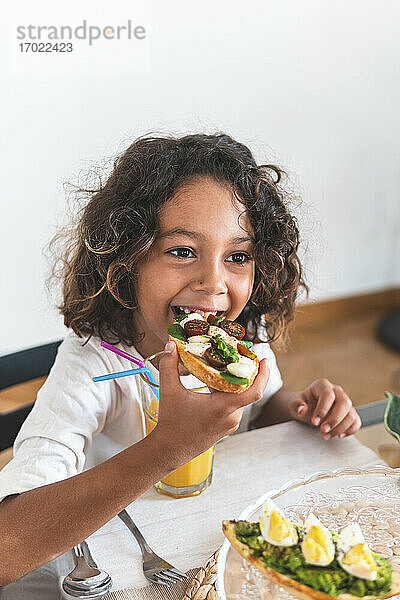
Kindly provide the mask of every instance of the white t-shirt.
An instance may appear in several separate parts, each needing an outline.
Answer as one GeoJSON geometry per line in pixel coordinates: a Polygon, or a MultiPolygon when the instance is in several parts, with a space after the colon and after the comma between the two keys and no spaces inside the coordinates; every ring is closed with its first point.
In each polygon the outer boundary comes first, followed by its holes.
{"type": "MultiPolygon", "coordinates": [[[[141,405],[141,394],[153,395],[151,388],[137,375],[95,383],[91,379],[99,375],[136,368],[133,363],[101,347],[99,338],[92,337],[86,345],[71,331],[59,347],[55,362],[45,383],[39,391],[34,407],[21,428],[14,445],[14,458],[0,472],[0,501],[9,495],[19,493],[75,475],[104,461],[143,438],[145,434],[143,413],[141,405]]],[[[245,408],[238,432],[247,430],[249,422],[258,415],[262,406],[283,385],[273,352],[267,343],[254,344],[253,348],[260,359],[266,357],[270,368],[270,376],[263,398],[255,404],[245,408]]],[[[187,387],[203,386],[193,375],[181,377],[182,383],[187,387]]],[[[119,344],[120,348],[137,357],[143,359],[135,348],[119,344]]],[[[158,384],[158,371],[150,365],[156,381],[158,384]]]]}

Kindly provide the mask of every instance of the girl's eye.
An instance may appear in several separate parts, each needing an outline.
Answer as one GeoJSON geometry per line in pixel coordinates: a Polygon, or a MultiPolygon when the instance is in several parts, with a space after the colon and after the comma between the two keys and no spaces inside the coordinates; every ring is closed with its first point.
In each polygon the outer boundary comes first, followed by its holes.
{"type": "Polygon", "coordinates": [[[252,260],[252,258],[247,254],[242,252],[238,252],[231,255],[227,259],[229,262],[233,262],[237,264],[243,265],[248,262],[252,260]]]}
{"type": "MultiPolygon", "coordinates": [[[[179,259],[187,259],[195,257],[191,248],[185,247],[177,247],[179,248],[173,248],[166,253],[173,255],[179,259]]],[[[227,260],[228,262],[232,262],[239,265],[243,265],[252,260],[252,257],[245,253],[241,252],[236,252],[229,256],[227,260]]]]}
{"type": "Polygon", "coordinates": [[[179,258],[192,258],[193,254],[192,250],[190,248],[184,247],[178,247],[180,248],[175,248],[168,251],[168,253],[179,258]]]}

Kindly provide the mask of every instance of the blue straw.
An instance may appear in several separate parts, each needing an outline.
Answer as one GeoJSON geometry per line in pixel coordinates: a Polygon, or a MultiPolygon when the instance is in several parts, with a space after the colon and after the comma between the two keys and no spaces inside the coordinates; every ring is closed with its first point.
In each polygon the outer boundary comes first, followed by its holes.
{"type": "Polygon", "coordinates": [[[157,383],[150,369],[147,369],[148,385],[152,387],[151,388],[158,400],[160,399],[159,390],[159,389],[160,388],[151,386],[152,382],[153,383],[157,385],[157,383]]]}
{"type": "Polygon", "coordinates": [[[98,382],[108,380],[120,378],[141,373],[147,373],[151,379],[153,383],[156,383],[149,368],[144,367],[135,369],[112,373],[92,378],[93,382],[98,382]]]}

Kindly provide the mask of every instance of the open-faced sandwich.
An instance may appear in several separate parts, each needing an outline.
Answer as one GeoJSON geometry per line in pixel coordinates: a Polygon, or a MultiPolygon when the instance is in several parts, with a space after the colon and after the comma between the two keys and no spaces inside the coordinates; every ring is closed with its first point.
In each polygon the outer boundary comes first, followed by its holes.
{"type": "Polygon", "coordinates": [[[251,350],[252,342],[244,341],[245,329],[238,323],[227,319],[223,316],[206,315],[200,312],[185,314],[174,314],[174,321],[168,328],[169,339],[175,342],[181,360],[187,369],[196,377],[210,387],[221,391],[237,393],[244,391],[251,385],[258,372],[258,359],[255,353],[251,350]]]}
{"type": "Polygon", "coordinates": [[[363,533],[356,522],[345,527],[338,533],[329,530],[311,513],[301,526],[289,521],[273,501],[267,499],[262,508],[259,522],[237,521],[228,520],[223,522],[224,533],[235,549],[246,559],[262,572],[270,580],[285,588],[295,596],[302,599],[327,600],[333,597],[349,600],[360,598],[367,600],[373,600],[392,597],[400,592],[400,573],[392,572],[392,566],[386,558],[371,551],[364,539],[363,533]]]}

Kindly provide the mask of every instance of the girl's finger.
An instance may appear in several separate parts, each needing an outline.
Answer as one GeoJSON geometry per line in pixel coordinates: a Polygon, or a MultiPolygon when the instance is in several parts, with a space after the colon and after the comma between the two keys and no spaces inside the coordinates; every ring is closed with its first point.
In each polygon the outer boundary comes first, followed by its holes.
{"type": "Polygon", "coordinates": [[[296,416],[299,418],[306,418],[308,415],[308,405],[303,401],[301,401],[296,408],[296,416]]]}
{"type": "Polygon", "coordinates": [[[289,404],[289,409],[291,417],[294,419],[300,420],[308,418],[309,420],[310,407],[305,398],[303,394],[300,394],[293,402],[289,404]]]}
{"type": "MultiPolygon", "coordinates": [[[[321,431],[324,433],[332,432],[336,427],[338,427],[350,412],[352,408],[352,404],[351,401],[340,386],[333,386],[335,395],[335,401],[330,412],[324,420],[321,426],[321,431]]],[[[350,426],[352,421],[344,428],[341,427],[340,433],[350,426]]]]}
{"type": "Polygon", "coordinates": [[[346,415],[337,426],[331,429],[328,434],[323,434],[323,439],[327,439],[342,435],[352,424],[354,420],[354,416],[351,410],[346,415]]]}
{"type": "Polygon", "coordinates": [[[340,434],[340,437],[346,437],[355,433],[360,429],[361,425],[362,425],[361,420],[358,414],[354,408],[354,418],[353,422],[348,429],[344,432],[340,434]]]}
{"type": "Polygon", "coordinates": [[[312,384],[312,394],[317,400],[311,419],[312,424],[318,426],[324,419],[330,410],[335,401],[335,394],[332,383],[325,379],[320,379],[312,384]]]}

